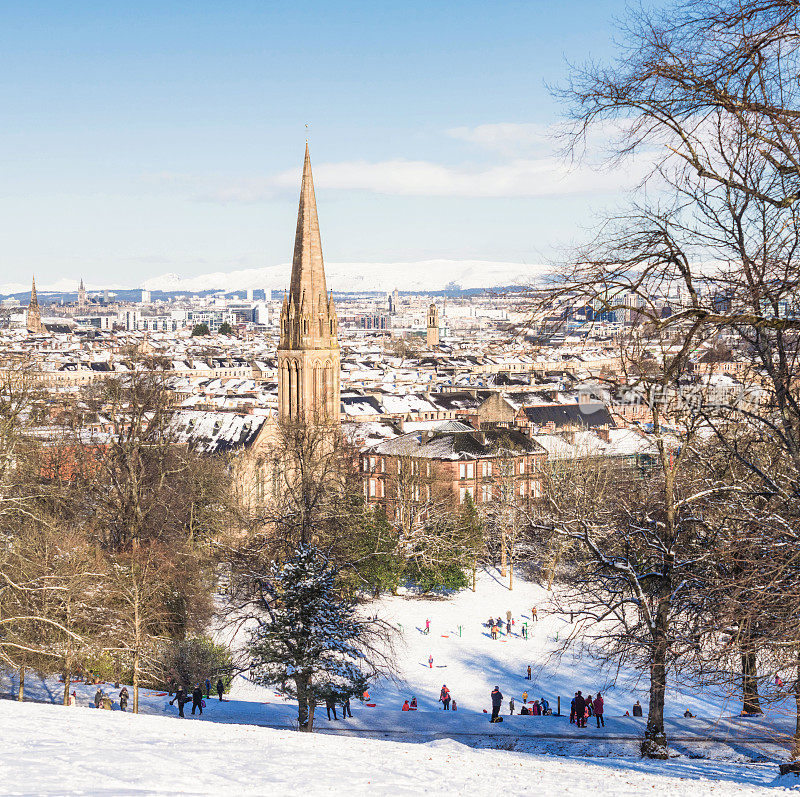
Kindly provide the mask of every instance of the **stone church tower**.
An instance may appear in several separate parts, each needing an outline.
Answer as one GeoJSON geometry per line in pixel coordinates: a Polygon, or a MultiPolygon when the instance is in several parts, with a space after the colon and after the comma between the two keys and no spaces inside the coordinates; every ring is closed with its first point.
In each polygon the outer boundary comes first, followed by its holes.
{"type": "Polygon", "coordinates": [[[42,323],[39,304],[35,284],[35,277],[32,281],[32,287],[29,305],[26,318],[27,331],[32,334],[42,334],[46,331],[42,323]]]}
{"type": "Polygon", "coordinates": [[[83,279],[81,278],[79,287],[78,292],[77,300],[78,308],[81,309],[85,308],[87,305],[87,297],[83,279]]]}
{"type": "Polygon", "coordinates": [[[429,305],[427,320],[426,341],[428,348],[434,348],[439,346],[440,342],[440,334],[438,314],[438,309],[435,303],[429,305]]]}
{"type": "Polygon", "coordinates": [[[281,422],[307,421],[338,425],[340,416],[340,353],[338,341],[338,322],[332,297],[327,291],[316,204],[308,145],[306,145],[289,295],[284,299],[280,320],[280,342],[278,347],[279,393],[279,417],[281,422]]]}

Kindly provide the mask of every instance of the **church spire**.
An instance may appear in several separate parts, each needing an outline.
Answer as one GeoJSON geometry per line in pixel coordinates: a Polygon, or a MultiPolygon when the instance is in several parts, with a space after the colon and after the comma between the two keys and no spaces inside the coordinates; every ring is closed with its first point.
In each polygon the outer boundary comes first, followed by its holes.
{"type": "Polygon", "coordinates": [[[332,423],[338,422],[340,409],[338,323],[332,295],[328,297],[308,143],[306,144],[289,294],[284,299],[280,321],[280,340],[278,348],[279,383],[279,414],[282,421],[317,420],[332,423]]]}
{"type": "Polygon", "coordinates": [[[319,295],[325,296],[327,292],[319,226],[308,142],[306,142],[304,163],[293,258],[289,300],[298,310],[304,299],[308,302],[318,301],[319,295]]]}
{"type": "Polygon", "coordinates": [[[28,332],[35,334],[41,334],[45,331],[41,321],[41,316],[35,284],[35,276],[32,280],[32,286],[29,305],[27,313],[26,324],[28,332]]]}

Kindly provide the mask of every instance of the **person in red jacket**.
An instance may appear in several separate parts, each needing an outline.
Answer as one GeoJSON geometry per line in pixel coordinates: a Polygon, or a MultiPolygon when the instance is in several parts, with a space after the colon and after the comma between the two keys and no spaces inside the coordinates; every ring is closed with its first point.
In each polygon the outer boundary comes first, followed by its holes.
{"type": "Polygon", "coordinates": [[[601,693],[598,692],[593,702],[593,706],[598,728],[602,726],[604,727],[604,720],[603,716],[604,708],[604,702],[601,693]]]}

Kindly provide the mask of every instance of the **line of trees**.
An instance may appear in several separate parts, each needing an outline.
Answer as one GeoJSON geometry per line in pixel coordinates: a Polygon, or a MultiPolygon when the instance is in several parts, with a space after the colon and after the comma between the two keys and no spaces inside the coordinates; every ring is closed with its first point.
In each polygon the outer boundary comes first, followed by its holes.
{"type": "Polygon", "coordinates": [[[229,493],[224,463],[201,457],[174,442],[168,396],[159,372],[143,371],[93,384],[70,410],[72,417],[61,417],[57,435],[35,436],[29,423],[48,402],[27,379],[23,368],[0,384],[0,460],[3,464],[0,521],[0,662],[19,672],[21,700],[26,668],[64,678],[64,702],[68,703],[71,678],[92,669],[110,680],[129,680],[133,685],[133,711],[138,711],[139,684],[166,684],[171,679],[168,661],[182,641],[203,633],[211,615],[214,584],[212,542],[223,532],[229,493]]]}

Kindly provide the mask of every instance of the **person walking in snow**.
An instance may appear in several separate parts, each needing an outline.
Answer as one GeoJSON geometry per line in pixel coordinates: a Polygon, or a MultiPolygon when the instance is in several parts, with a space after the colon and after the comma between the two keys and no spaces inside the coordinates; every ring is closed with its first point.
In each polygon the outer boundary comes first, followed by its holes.
{"type": "Polygon", "coordinates": [[[497,625],[493,622],[492,621],[491,630],[491,638],[495,641],[498,637],[498,629],[497,625]]]}
{"type": "Polygon", "coordinates": [[[210,678],[206,678],[205,683],[205,693],[206,699],[210,699],[210,697],[211,683],[210,678]]]}
{"type": "Polygon", "coordinates": [[[633,717],[643,717],[642,707],[638,699],[633,706],[633,717]]]}
{"type": "Polygon", "coordinates": [[[512,621],[512,613],[509,609],[506,613],[507,624],[510,625],[512,621]]]}
{"type": "Polygon", "coordinates": [[[586,698],[586,711],[588,712],[587,716],[589,717],[593,716],[593,699],[590,693],[586,698]]]}
{"type": "Polygon", "coordinates": [[[526,640],[528,639],[528,626],[527,622],[523,624],[521,631],[522,638],[526,640]]]}
{"type": "Polygon", "coordinates": [[[512,632],[512,627],[511,622],[508,622],[506,626],[506,632],[508,636],[510,636],[512,632]]]}
{"type": "Polygon", "coordinates": [[[531,618],[534,623],[538,618],[537,608],[536,606],[532,606],[531,611],[531,618]]]}
{"type": "Polygon", "coordinates": [[[121,711],[125,711],[130,697],[128,692],[127,687],[123,687],[119,694],[119,702],[121,711]]]}
{"type": "Polygon", "coordinates": [[[327,695],[325,698],[325,702],[328,720],[330,721],[331,717],[331,711],[333,711],[333,719],[338,720],[336,713],[336,706],[334,697],[331,695],[327,695]]]}
{"type": "Polygon", "coordinates": [[[425,627],[425,634],[429,636],[430,630],[430,620],[426,618],[425,627]]]}
{"type": "Polygon", "coordinates": [[[432,668],[433,666],[433,662],[434,660],[432,654],[429,656],[428,664],[429,662],[429,668],[432,668]]]}
{"type": "Polygon", "coordinates": [[[76,691],[74,691],[70,694],[69,701],[69,705],[72,706],[77,706],[78,704],[77,696],[76,691]]]}
{"type": "Polygon", "coordinates": [[[503,699],[503,696],[499,689],[499,685],[495,687],[491,694],[492,707],[491,722],[497,722],[498,720],[499,714],[503,699]]]}
{"type": "Polygon", "coordinates": [[[574,724],[576,719],[576,705],[577,691],[571,702],[570,717],[570,724],[574,724]]]}
{"type": "Polygon", "coordinates": [[[94,697],[94,702],[95,708],[99,709],[102,701],[103,695],[102,691],[99,687],[94,697]]]}
{"type": "Polygon", "coordinates": [[[217,680],[216,690],[218,694],[219,700],[221,702],[223,701],[224,685],[221,677],[217,680]]]}
{"type": "Polygon", "coordinates": [[[528,665],[527,668],[527,672],[526,679],[530,681],[531,679],[532,681],[532,669],[530,665],[528,665]]]}
{"type": "Polygon", "coordinates": [[[514,715],[515,706],[515,702],[513,697],[509,700],[509,705],[510,715],[514,715]]]}
{"type": "Polygon", "coordinates": [[[604,725],[603,710],[604,712],[604,702],[601,693],[598,692],[594,700],[593,706],[594,710],[594,714],[596,718],[597,726],[599,728],[604,725]]]}
{"type": "Polygon", "coordinates": [[[528,692],[526,691],[525,690],[522,694],[523,703],[527,703],[528,697],[528,692]]]}
{"type": "Polygon", "coordinates": [[[443,710],[448,711],[450,708],[450,704],[451,698],[450,693],[446,685],[443,685],[440,694],[440,700],[443,705],[443,710]]]}
{"type": "Polygon", "coordinates": [[[586,710],[586,701],[582,694],[581,690],[578,691],[575,697],[575,717],[578,728],[586,728],[586,718],[585,714],[586,710]]]}
{"type": "Polygon", "coordinates": [[[170,706],[177,702],[179,717],[184,718],[184,707],[188,700],[184,687],[179,685],[173,698],[170,702],[170,706]]]}
{"type": "Polygon", "coordinates": [[[192,715],[194,715],[197,708],[201,717],[203,712],[202,709],[203,695],[202,690],[200,684],[197,684],[194,688],[192,694],[192,715]]]}
{"type": "Polygon", "coordinates": [[[350,697],[348,694],[344,699],[342,703],[342,709],[343,719],[345,719],[349,716],[352,719],[352,715],[350,705],[350,697]]]}

